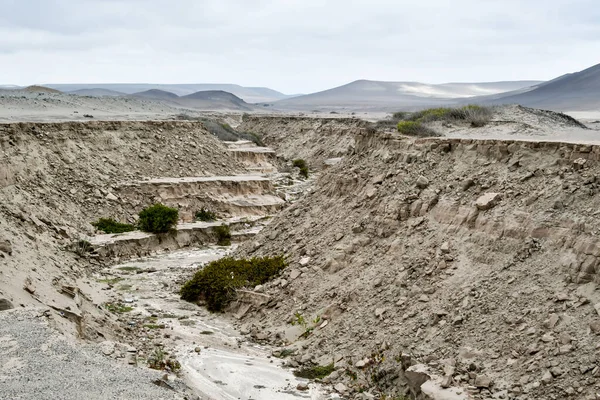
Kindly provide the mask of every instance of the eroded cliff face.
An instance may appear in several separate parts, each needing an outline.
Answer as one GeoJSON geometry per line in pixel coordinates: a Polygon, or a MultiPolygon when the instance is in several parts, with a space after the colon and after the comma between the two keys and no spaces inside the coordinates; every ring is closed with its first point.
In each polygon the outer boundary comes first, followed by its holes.
{"type": "Polygon", "coordinates": [[[319,169],[323,166],[323,162],[328,159],[341,157],[354,147],[354,136],[361,132],[368,126],[367,122],[358,119],[340,118],[321,118],[278,116],[273,117],[259,116],[245,116],[242,123],[236,129],[258,134],[264,142],[275,149],[279,155],[288,160],[299,159],[305,159],[313,169],[319,169]]]}
{"type": "Polygon", "coordinates": [[[297,348],[295,363],[332,363],[353,372],[335,375],[330,380],[345,385],[350,392],[363,386],[387,393],[415,391],[403,372],[409,365],[423,364],[440,377],[438,384],[485,399],[493,395],[508,398],[595,398],[600,367],[596,346],[600,325],[599,262],[600,146],[557,143],[447,139],[411,139],[388,135],[358,134],[353,149],[342,162],[324,172],[313,191],[274,220],[253,242],[242,246],[241,255],[288,254],[291,266],[282,278],[260,289],[273,298],[267,305],[243,318],[249,332],[263,332],[279,345],[297,348]],[[309,335],[296,324],[299,314],[308,322],[309,335]]]}

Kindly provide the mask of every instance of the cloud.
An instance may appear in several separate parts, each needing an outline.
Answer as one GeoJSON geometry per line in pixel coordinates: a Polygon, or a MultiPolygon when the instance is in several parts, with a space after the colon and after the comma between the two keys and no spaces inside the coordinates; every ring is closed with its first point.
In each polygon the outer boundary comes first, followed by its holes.
{"type": "Polygon", "coordinates": [[[593,65],[600,42],[600,11],[593,0],[508,0],[493,3],[471,0],[371,1],[261,0],[53,0],[1,0],[0,5],[0,62],[3,66],[0,78],[5,83],[27,84],[54,82],[229,82],[252,86],[264,85],[287,92],[310,92],[360,79],[433,82],[547,79],[593,65]]]}

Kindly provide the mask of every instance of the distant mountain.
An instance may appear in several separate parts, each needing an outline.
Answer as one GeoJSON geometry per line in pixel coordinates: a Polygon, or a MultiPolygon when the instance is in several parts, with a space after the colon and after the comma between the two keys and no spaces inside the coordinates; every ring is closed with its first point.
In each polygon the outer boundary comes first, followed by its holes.
{"type": "Polygon", "coordinates": [[[238,110],[251,111],[254,107],[247,103],[242,99],[231,93],[219,90],[213,90],[209,91],[201,91],[188,95],[180,97],[175,101],[182,106],[205,110],[238,110]]]}
{"type": "Polygon", "coordinates": [[[539,81],[494,82],[484,83],[462,83],[428,84],[413,82],[392,82],[360,80],[348,84],[320,92],[277,101],[272,106],[281,109],[316,109],[320,108],[329,109],[343,108],[352,109],[381,109],[416,108],[433,105],[449,104],[457,99],[499,93],[539,84],[539,81]]]}
{"type": "Polygon", "coordinates": [[[135,97],[150,99],[154,100],[173,101],[180,98],[179,96],[173,93],[167,91],[156,89],[151,89],[146,91],[135,93],[130,96],[135,97]]]}
{"type": "Polygon", "coordinates": [[[21,89],[19,89],[27,92],[38,93],[53,93],[58,94],[56,93],[61,93],[61,91],[43,86],[37,85],[33,85],[21,89]]]}
{"type": "Polygon", "coordinates": [[[563,111],[588,111],[600,109],[600,64],[594,66],[579,72],[567,74],[546,82],[537,85],[527,90],[515,93],[507,93],[503,95],[480,99],[482,103],[501,104],[518,104],[531,107],[563,111]]]}
{"type": "Polygon", "coordinates": [[[271,89],[262,87],[245,87],[233,84],[150,84],[146,83],[136,84],[47,84],[48,87],[64,91],[75,91],[85,89],[101,89],[120,92],[126,94],[133,94],[154,89],[170,92],[179,96],[183,96],[195,93],[199,91],[222,90],[233,94],[249,103],[271,102],[287,98],[292,97],[271,89]]]}
{"type": "Polygon", "coordinates": [[[106,96],[111,97],[121,96],[125,94],[124,93],[112,90],[99,88],[92,88],[88,89],[82,89],[71,91],[65,92],[67,93],[81,96],[100,97],[106,96]]]}

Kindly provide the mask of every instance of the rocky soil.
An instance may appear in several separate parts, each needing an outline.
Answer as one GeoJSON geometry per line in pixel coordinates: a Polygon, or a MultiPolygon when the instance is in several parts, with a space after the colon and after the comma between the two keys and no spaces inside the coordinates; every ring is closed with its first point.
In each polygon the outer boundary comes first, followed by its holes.
{"type": "Polygon", "coordinates": [[[456,139],[412,139],[389,135],[363,135],[357,136],[354,148],[339,164],[325,171],[310,194],[278,216],[253,242],[242,245],[239,255],[287,254],[292,263],[282,278],[259,289],[272,299],[265,305],[244,316],[244,330],[259,332],[277,346],[296,350],[289,363],[310,365],[335,363],[337,371],[328,378],[341,395],[351,398],[371,398],[386,395],[407,395],[420,398],[595,399],[600,389],[600,354],[598,348],[600,293],[597,289],[600,224],[597,217],[600,206],[600,147],[574,144],[456,139]]]}
{"type": "Polygon", "coordinates": [[[104,353],[97,346],[77,344],[48,327],[52,316],[50,310],[34,309],[4,311],[0,313],[0,389],[0,395],[3,399],[78,400],[84,397],[88,399],[138,399],[183,400],[186,394],[179,394],[172,388],[186,389],[182,382],[164,382],[161,373],[147,369],[135,369],[108,359],[104,354],[113,354],[124,358],[128,354],[128,347],[104,349],[104,353]]]}

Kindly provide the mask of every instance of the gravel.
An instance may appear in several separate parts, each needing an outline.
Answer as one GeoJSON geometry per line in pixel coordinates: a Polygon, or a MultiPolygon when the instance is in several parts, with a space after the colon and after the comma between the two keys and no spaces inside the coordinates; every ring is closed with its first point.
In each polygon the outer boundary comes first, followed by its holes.
{"type": "Polygon", "coordinates": [[[143,368],[129,366],[104,357],[96,345],[71,343],[48,326],[47,319],[39,309],[0,311],[0,399],[72,400],[113,399],[182,399],[175,392],[153,384],[162,374],[143,368]]]}

